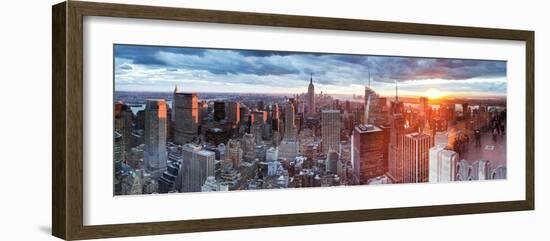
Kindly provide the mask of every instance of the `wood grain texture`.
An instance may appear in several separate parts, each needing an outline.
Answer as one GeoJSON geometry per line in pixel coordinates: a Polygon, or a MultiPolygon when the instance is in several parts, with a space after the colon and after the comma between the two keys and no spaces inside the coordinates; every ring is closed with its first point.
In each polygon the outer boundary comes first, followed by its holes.
{"type": "Polygon", "coordinates": [[[525,40],[526,42],[526,118],[526,160],[525,158],[526,166],[526,201],[529,205],[531,210],[534,210],[535,206],[535,156],[535,83],[534,77],[535,69],[535,32],[529,32],[525,40]]]}
{"type": "Polygon", "coordinates": [[[66,146],[65,135],[67,130],[65,121],[66,107],[66,73],[65,69],[66,63],[66,23],[65,19],[66,3],[60,3],[52,7],[52,134],[52,228],[52,234],[61,238],[66,238],[66,200],[67,196],[66,183],[66,161],[65,154],[66,146]]]}
{"type": "Polygon", "coordinates": [[[530,31],[407,23],[300,16],[189,9],[70,1],[53,6],[52,77],[53,130],[52,173],[52,231],[55,236],[68,240],[192,232],[301,225],[420,217],[527,210],[534,210],[534,32],[530,31]],[[83,16],[100,16],[217,23],[306,28],[336,30],[380,32],[386,33],[426,35],[526,41],[526,108],[526,200],[483,203],[414,207],[293,214],[162,222],[89,226],[83,225],[83,74],[83,16]]]}

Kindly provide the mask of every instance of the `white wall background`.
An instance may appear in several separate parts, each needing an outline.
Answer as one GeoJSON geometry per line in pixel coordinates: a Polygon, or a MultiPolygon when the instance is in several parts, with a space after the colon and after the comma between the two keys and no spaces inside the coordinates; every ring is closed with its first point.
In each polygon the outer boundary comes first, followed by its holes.
{"type": "MultiPolygon", "coordinates": [[[[51,51],[51,5],[59,1],[8,1],[3,4],[0,14],[0,28],[2,33],[0,48],[0,167],[1,190],[0,207],[0,240],[57,240],[49,234],[51,229],[51,51]]],[[[536,149],[543,150],[548,144],[549,126],[542,122],[550,117],[547,110],[543,108],[544,96],[549,90],[550,70],[546,69],[550,64],[550,30],[547,23],[550,19],[545,1],[524,0],[511,2],[497,1],[380,0],[371,2],[346,0],[330,1],[283,0],[263,1],[242,0],[160,1],[131,0],[118,2],[146,3],[195,8],[262,12],[382,20],[535,30],[536,34],[536,122],[544,125],[537,125],[536,149]]],[[[550,164],[542,151],[536,153],[536,211],[397,220],[231,231],[157,236],[154,240],[263,240],[336,240],[340,239],[373,240],[389,239],[428,240],[462,240],[466,238],[474,240],[544,240],[550,236],[547,229],[550,216],[550,187],[550,177],[543,171],[550,169],[550,164]]],[[[153,237],[137,237],[120,240],[151,240],[153,237]]]]}

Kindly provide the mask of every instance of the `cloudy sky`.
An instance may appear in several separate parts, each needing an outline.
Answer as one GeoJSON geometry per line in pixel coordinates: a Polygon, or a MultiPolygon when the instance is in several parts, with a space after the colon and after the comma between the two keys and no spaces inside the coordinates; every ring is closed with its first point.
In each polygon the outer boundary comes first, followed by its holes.
{"type": "Polygon", "coordinates": [[[400,95],[409,96],[427,95],[432,96],[504,96],[506,92],[506,61],[468,60],[402,57],[284,52],[248,50],[235,50],[122,45],[114,45],[115,69],[115,88],[119,91],[172,91],[176,83],[183,91],[208,92],[286,93],[306,93],[310,75],[313,74],[313,79],[317,92],[344,94],[361,94],[370,74],[372,88],[383,95],[394,95],[395,81],[398,81],[400,95]]]}

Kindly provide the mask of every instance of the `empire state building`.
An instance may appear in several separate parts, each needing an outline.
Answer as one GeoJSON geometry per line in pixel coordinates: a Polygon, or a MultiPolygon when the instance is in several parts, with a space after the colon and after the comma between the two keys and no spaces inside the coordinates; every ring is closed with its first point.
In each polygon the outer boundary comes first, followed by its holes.
{"type": "Polygon", "coordinates": [[[310,82],[308,88],[307,99],[308,113],[310,116],[315,114],[315,96],[314,86],[312,82],[312,75],[310,75],[310,82]]]}

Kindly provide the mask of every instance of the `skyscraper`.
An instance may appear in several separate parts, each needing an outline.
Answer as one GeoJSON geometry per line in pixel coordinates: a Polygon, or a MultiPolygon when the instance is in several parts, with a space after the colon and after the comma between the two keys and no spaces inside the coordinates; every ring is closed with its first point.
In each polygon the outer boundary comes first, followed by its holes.
{"type": "Polygon", "coordinates": [[[252,161],[255,159],[256,155],[255,150],[256,144],[256,140],[253,134],[247,133],[243,135],[242,145],[241,146],[243,150],[244,158],[248,161],[252,161]]]}
{"type": "Polygon", "coordinates": [[[224,163],[233,167],[233,168],[237,168],[239,167],[243,157],[243,150],[241,147],[241,143],[237,140],[230,139],[227,144],[225,152],[225,158],[224,163]]]}
{"type": "Polygon", "coordinates": [[[333,174],[337,174],[337,166],[340,159],[337,151],[332,150],[328,152],[325,162],[325,169],[327,173],[333,174]]]}
{"type": "Polygon", "coordinates": [[[280,125],[281,123],[280,116],[280,112],[278,104],[274,104],[272,107],[271,119],[272,137],[272,141],[274,146],[278,146],[279,145],[281,129],[280,125]]]}
{"type": "Polygon", "coordinates": [[[470,111],[469,104],[467,103],[462,103],[462,108],[463,118],[467,120],[469,119],[470,115],[470,111]]]}
{"type": "Polygon", "coordinates": [[[432,145],[430,136],[425,134],[414,133],[408,134],[403,137],[403,183],[410,183],[427,182],[429,173],[429,151],[432,145]]]}
{"type": "Polygon", "coordinates": [[[226,118],[225,107],[225,102],[221,101],[215,101],[214,104],[214,121],[220,121],[225,119],[226,118]]]}
{"type": "Polygon", "coordinates": [[[429,106],[428,102],[428,98],[426,97],[419,97],[419,103],[418,107],[419,115],[422,116],[426,117],[427,115],[427,110],[429,106]]]}
{"type": "Polygon", "coordinates": [[[116,102],[114,109],[114,130],[120,134],[120,141],[122,149],[121,160],[126,160],[126,153],[130,152],[131,144],[131,138],[132,124],[133,114],[129,106],[121,102],[116,102]]]}
{"type": "Polygon", "coordinates": [[[284,138],[285,140],[294,141],[296,140],[297,130],[295,122],[295,111],[294,104],[290,101],[286,103],[285,108],[285,119],[284,128],[285,126],[284,133],[284,138]]]}
{"type": "Polygon", "coordinates": [[[323,110],[321,113],[321,126],[322,148],[322,152],[327,153],[331,150],[335,151],[339,151],[340,139],[340,131],[341,127],[340,110],[323,110]]]}
{"type": "Polygon", "coordinates": [[[479,160],[472,163],[466,160],[462,159],[463,160],[458,161],[456,165],[456,174],[455,181],[463,181],[484,180],[495,179],[493,175],[495,170],[496,169],[491,169],[490,165],[488,160],[479,160]]]}
{"type": "Polygon", "coordinates": [[[146,103],[145,115],[144,152],[144,157],[143,157],[145,168],[154,178],[158,178],[166,169],[167,161],[166,138],[166,123],[167,113],[165,101],[162,99],[148,99],[146,103]]]}
{"type": "Polygon", "coordinates": [[[119,181],[117,177],[121,174],[122,169],[122,165],[124,153],[123,141],[122,140],[122,135],[115,131],[113,134],[114,134],[114,140],[113,155],[114,173],[113,171],[114,179],[112,180],[119,181]]]}
{"type": "Polygon", "coordinates": [[[360,184],[366,184],[368,180],[382,175],[386,172],[387,160],[384,159],[386,150],[389,146],[385,142],[384,131],[381,129],[373,125],[366,125],[360,124],[355,126],[352,135],[352,141],[351,160],[355,176],[360,184]]]}
{"type": "Polygon", "coordinates": [[[202,149],[200,146],[192,144],[187,144],[182,147],[183,159],[181,167],[183,169],[178,173],[183,176],[177,179],[181,181],[180,188],[182,192],[200,192],[202,186],[205,182],[208,176],[214,176],[214,172],[215,170],[214,165],[215,157],[215,153],[213,152],[202,149]]]}
{"type": "Polygon", "coordinates": [[[314,86],[312,82],[312,75],[310,75],[310,82],[308,88],[307,97],[307,101],[308,115],[310,116],[315,114],[315,93],[314,86]]]}
{"type": "Polygon", "coordinates": [[[174,190],[176,181],[178,174],[179,170],[180,172],[181,162],[174,162],[168,163],[167,170],[163,172],[163,173],[158,180],[158,188],[160,193],[166,193],[170,192],[174,190]]]}
{"type": "Polygon", "coordinates": [[[402,183],[404,179],[403,174],[403,136],[406,134],[411,132],[411,130],[405,128],[405,120],[403,115],[404,109],[404,104],[399,100],[398,95],[397,81],[396,83],[396,94],[395,99],[391,101],[390,112],[389,116],[390,124],[389,153],[388,166],[388,173],[393,183],[402,183]]]}
{"type": "Polygon", "coordinates": [[[178,88],[178,86],[175,87],[173,98],[173,106],[172,115],[174,118],[174,131],[173,136],[174,142],[181,145],[192,141],[197,136],[198,132],[199,119],[198,106],[198,98],[196,93],[182,93],[178,88]]]}
{"type": "Polygon", "coordinates": [[[456,175],[456,169],[459,158],[457,153],[451,150],[446,150],[446,144],[439,144],[429,149],[429,183],[448,182],[455,181],[456,175]]]}
{"type": "Polygon", "coordinates": [[[251,113],[251,132],[255,137],[256,139],[256,143],[260,143],[263,139],[263,134],[267,119],[267,112],[265,111],[256,110],[251,113]]]}
{"type": "Polygon", "coordinates": [[[278,151],[278,155],[280,159],[286,159],[287,161],[291,161],[295,160],[295,159],[298,154],[299,146],[298,147],[298,142],[294,141],[287,140],[283,140],[280,144],[278,151]]]}
{"type": "Polygon", "coordinates": [[[240,103],[235,101],[229,101],[227,105],[227,109],[226,114],[227,112],[227,121],[235,125],[239,124],[240,120],[240,103]]]}
{"type": "Polygon", "coordinates": [[[437,132],[435,133],[434,142],[434,146],[444,145],[442,146],[445,147],[449,144],[448,141],[449,137],[449,133],[446,131],[442,132],[437,132]]]}

